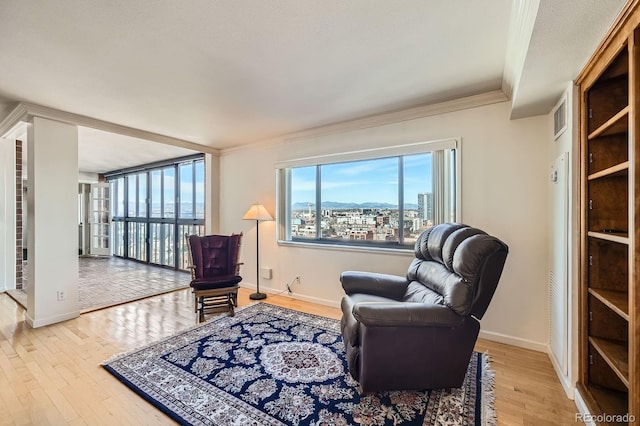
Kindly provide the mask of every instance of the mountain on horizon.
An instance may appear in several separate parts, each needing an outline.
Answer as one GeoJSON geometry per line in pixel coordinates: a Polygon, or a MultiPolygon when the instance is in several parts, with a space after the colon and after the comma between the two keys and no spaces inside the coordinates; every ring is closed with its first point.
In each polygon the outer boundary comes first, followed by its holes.
{"type": "MultiPolygon", "coordinates": [[[[323,209],[331,209],[335,210],[346,209],[397,209],[398,205],[387,203],[372,202],[358,203],[347,203],[326,201],[328,202],[322,202],[321,207],[323,209]]],[[[307,210],[309,207],[309,203],[297,202],[292,205],[292,210],[307,210]]],[[[404,203],[404,209],[418,209],[418,205],[411,203],[404,203]]],[[[314,206],[315,206],[315,203],[310,203],[314,206]]]]}

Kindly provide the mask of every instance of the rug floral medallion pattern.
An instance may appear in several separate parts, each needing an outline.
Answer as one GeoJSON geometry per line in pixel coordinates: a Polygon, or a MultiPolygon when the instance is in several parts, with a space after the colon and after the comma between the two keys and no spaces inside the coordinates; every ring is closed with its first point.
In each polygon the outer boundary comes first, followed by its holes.
{"type": "Polygon", "coordinates": [[[235,317],[222,316],[175,336],[105,362],[104,367],[135,391],[181,424],[228,425],[429,425],[493,424],[492,391],[483,387],[492,381],[485,356],[474,352],[463,387],[451,391],[391,392],[360,395],[355,382],[348,372],[339,321],[290,310],[263,303],[259,303],[236,311],[235,317]]]}

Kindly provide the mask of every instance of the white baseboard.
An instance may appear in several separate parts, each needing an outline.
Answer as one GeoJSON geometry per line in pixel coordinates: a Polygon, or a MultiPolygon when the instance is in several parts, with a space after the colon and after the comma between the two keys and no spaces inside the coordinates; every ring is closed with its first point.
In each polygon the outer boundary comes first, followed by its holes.
{"type": "Polygon", "coordinates": [[[550,346],[548,346],[547,351],[549,358],[553,366],[557,376],[566,394],[569,399],[574,400],[575,396],[575,384],[571,382],[570,378],[564,374],[553,353],[550,346]]]}
{"type": "Polygon", "coordinates": [[[314,303],[335,308],[340,308],[340,302],[333,301],[319,298],[292,293],[293,294],[287,296],[295,299],[314,303]]]}
{"type": "MultiPolygon", "coordinates": [[[[338,308],[340,307],[340,301],[336,301],[319,298],[311,296],[308,296],[293,292],[292,294],[287,294],[286,290],[278,289],[274,289],[269,287],[261,286],[260,291],[265,293],[272,294],[279,294],[298,300],[300,300],[318,304],[331,307],[338,308]]],[[[246,283],[240,283],[240,287],[251,289],[255,290],[256,286],[254,284],[246,283]]]]}
{"type": "Polygon", "coordinates": [[[76,318],[80,316],[80,311],[78,310],[76,311],[67,313],[53,316],[46,318],[42,318],[35,320],[30,316],[29,316],[27,311],[25,311],[25,319],[28,325],[32,328],[37,328],[76,318]]]}
{"type": "MultiPolygon", "coordinates": [[[[480,338],[514,346],[546,353],[548,352],[548,344],[533,341],[493,332],[481,330],[479,334],[480,338]]],[[[275,289],[261,285],[260,291],[269,294],[281,294],[291,298],[336,308],[340,308],[340,301],[330,300],[309,296],[294,292],[291,294],[287,294],[286,290],[279,289],[275,289]]],[[[240,287],[246,288],[252,290],[256,290],[256,284],[241,282],[240,287]]]]}
{"type": "Polygon", "coordinates": [[[488,340],[506,344],[527,349],[534,350],[540,352],[547,352],[547,344],[502,334],[494,332],[480,330],[479,337],[488,340]]]}
{"type": "MultiPolygon", "coordinates": [[[[577,409],[576,418],[578,413],[583,414],[583,417],[590,417],[590,412],[588,408],[579,391],[576,389],[574,400],[577,409]]],[[[594,422],[590,421],[586,421],[582,423],[592,426],[596,426],[594,422]]]]}

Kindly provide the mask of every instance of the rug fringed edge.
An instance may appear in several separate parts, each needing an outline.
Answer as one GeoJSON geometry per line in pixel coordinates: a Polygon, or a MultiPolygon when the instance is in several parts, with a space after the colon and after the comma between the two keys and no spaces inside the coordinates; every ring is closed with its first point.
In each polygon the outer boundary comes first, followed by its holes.
{"type": "MultiPolygon", "coordinates": [[[[222,313],[212,317],[207,321],[193,325],[181,330],[176,331],[170,335],[142,346],[115,354],[98,364],[104,367],[104,366],[121,358],[157,345],[174,338],[181,334],[190,332],[199,328],[207,326],[211,320],[219,318],[223,316],[229,316],[229,313],[222,313]]],[[[236,314],[237,313],[262,302],[253,302],[249,304],[235,309],[236,314]]]]}
{"type": "Polygon", "coordinates": [[[484,352],[482,355],[482,375],[481,379],[482,385],[482,392],[481,401],[483,420],[482,425],[489,425],[493,426],[497,424],[497,416],[495,406],[495,372],[491,369],[490,360],[490,356],[488,352],[484,352]]]}

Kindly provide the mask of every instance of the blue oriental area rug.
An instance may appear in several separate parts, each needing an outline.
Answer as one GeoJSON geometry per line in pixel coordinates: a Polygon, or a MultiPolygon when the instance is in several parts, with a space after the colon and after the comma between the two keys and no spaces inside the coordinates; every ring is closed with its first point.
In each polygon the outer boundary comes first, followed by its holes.
{"type": "Polygon", "coordinates": [[[210,425],[472,425],[496,424],[493,406],[493,374],[488,368],[487,354],[473,353],[463,387],[447,391],[400,391],[359,395],[357,382],[353,380],[348,372],[339,321],[303,313],[263,303],[259,303],[237,310],[234,317],[223,315],[177,335],[112,359],[102,364],[106,369],[134,391],[181,424],[210,425]]]}

